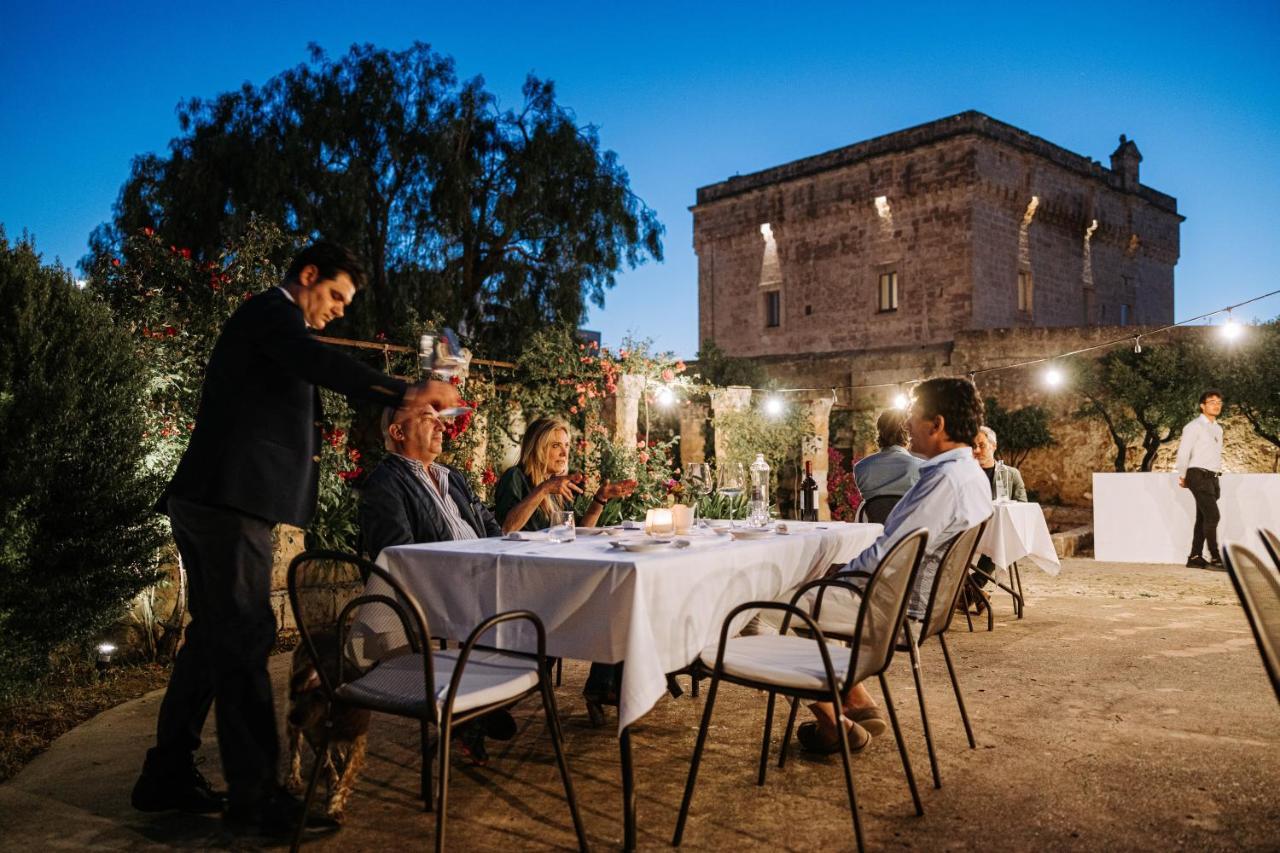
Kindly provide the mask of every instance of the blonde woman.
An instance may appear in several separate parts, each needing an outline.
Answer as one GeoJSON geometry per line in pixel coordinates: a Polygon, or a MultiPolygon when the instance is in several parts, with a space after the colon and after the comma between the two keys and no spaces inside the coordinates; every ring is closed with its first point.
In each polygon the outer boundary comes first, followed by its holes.
{"type": "MultiPolygon", "coordinates": [[[[551,512],[571,509],[575,497],[583,492],[583,475],[568,473],[570,435],[568,423],[558,418],[539,418],[528,425],[522,440],[520,463],[506,470],[495,487],[495,513],[504,534],[520,530],[537,530],[550,527],[551,512]]],[[[578,526],[590,527],[595,525],[608,499],[630,496],[636,485],[634,480],[601,483],[585,515],[576,522],[578,526]]]]}

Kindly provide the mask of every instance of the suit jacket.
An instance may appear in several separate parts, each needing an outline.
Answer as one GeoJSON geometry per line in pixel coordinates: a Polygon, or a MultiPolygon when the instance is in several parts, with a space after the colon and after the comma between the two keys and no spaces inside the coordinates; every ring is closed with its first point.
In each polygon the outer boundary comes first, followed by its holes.
{"type": "Polygon", "coordinates": [[[196,502],[228,508],[270,521],[306,527],[314,513],[317,497],[322,411],[318,386],[385,406],[399,406],[407,387],[403,381],[388,377],[315,340],[305,325],[302,312],[283,291],[275,287],[248,300],[226,321],[210,357],[192,438],[159,504],[162,511],[169,493],[196,502]]]}
{"type": "MultiPolygon", "coordinates": [[[[401,456],[391,455],[382,461],[368,477],[361,493],[359,516],[362,550],[375,560],[383,549],[396,545],[453,540],[452,533],[435,502],[409,464],[401,456]]],[[[465,522],[481,537],[501,536],[502,530],[494,516],[475,495],[460,472],[448,467],[449,492],[465,522]]]]}

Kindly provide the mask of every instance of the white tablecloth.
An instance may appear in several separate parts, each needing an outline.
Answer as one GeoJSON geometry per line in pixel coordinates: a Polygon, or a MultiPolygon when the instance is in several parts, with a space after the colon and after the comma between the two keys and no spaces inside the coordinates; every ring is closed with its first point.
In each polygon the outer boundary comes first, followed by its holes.
{"type": "Polygon", "coordinates": [[[1006,570],[1016,561],[1028,558],[1048,574],[1057,575],[1060,570],[1060,563],[1039,503],[1003,501],[993,503],[993,517],[978,545],[977,554],[988,556],[999,569],[1006,570]]]}
{"type": "MultiPolygon", "coordinates": [[[[666,674],[688,665],[704,647],[717,641],[723,619],[732,608],[748,600],[773,600],[785,590],[824,574],[831,564],[846,562],[872,543],[883,527],[878,524],[786,522],[790,533],[741,542],[707,533],[685,549],[633,553],[611,550],[608,536],[580,536],[574,543],[488,539],[403,546],[385,549],[377,560],[419,600],[427,614],[431,634],[461,641],[486,617],[512,608],[535,611],[546,627],[547,654],[601,662],[626,661],[619,699],[619,730],[645,714],[666,691],[666,674]]],[[[485,640],[510,649],[532,650],[535,636],[528,622],[500,625],[497,638],[485,640]]],[[[374,579],[368,591],[385,593],[385,585],[374,579]]],[[[383,631],[386,623],[373,625],[366,619],[363,630],[383,631]]]]}

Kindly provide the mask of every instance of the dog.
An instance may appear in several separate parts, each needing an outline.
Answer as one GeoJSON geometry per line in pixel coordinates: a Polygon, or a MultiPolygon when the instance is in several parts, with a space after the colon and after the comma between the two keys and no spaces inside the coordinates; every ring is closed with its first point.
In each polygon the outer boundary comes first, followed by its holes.
{"type": "MultiPolygon", "coordinates": [[[[325,720],[331,720],[332,726],[327,752],[315,760],[323,760],[327,778],[328,801],[325,814],[340,825],[344,820],[346,805],[366,758],[367,738],[371,715],[369,710],[335,702],[332,708],[321,686],[320,677],[304,645],[300,645],[293,651],[287,720],[287,736],[289,748],[290,771],[285,787],[299,795],[305,790],[301,770],[304,737],[314,753],[325,740],[325,720]]],[[[312,635],[323,668],[331,683],[337,682],[339,655],[337,636],[331,632],[312,635]]]]}

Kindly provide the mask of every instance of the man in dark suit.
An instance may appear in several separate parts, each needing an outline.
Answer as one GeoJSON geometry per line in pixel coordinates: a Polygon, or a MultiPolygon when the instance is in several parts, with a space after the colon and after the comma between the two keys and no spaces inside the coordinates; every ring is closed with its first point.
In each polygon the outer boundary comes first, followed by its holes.
{"type": "Polygon", "coordinates": [[[292,262],[281,285],[247,300],[224,325],[209,361],[194,433],[159,506],[168,513],[189,585],[190,622],[159,712],[156,746],[149,751],[131,800],[142,811],[214,812],[225,806],[192,761],[210,706],[214,704],[223,774],[229,784],[224,819],[232,831],[280,835],[292,829],[302,805],[278,786],[278,738],[267,662],[277,630],[270,600],[273,555],[272,530],[277,522],[306,527],[316,507],[322,414],[318,386],[389,407],[414,404],[423,390],[369,368],[314,339],[311,332],[342,316],[365,279],[360,262],[342,246],[320,241],[301,252],[292,262]]]}

